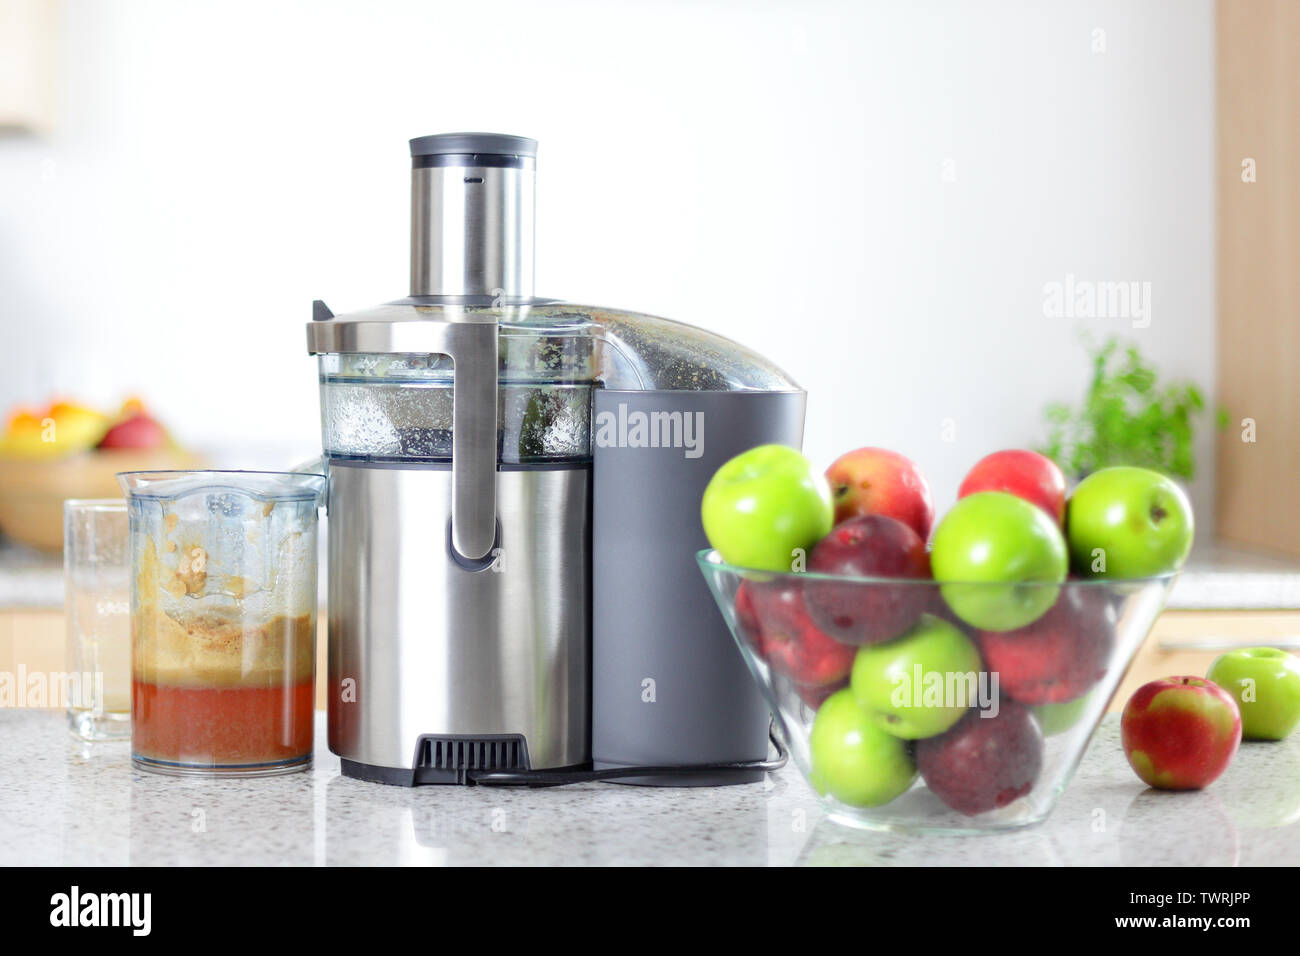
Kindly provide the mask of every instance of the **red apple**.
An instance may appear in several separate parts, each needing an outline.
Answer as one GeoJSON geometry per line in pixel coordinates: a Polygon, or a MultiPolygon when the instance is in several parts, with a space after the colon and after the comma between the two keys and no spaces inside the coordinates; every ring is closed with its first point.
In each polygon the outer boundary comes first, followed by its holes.
{"type": "Polygon", "coordinates": [[[826,477],[831,485],[835,510],[834,517],[836,525],[855,516],[878,514],[894,518],[910,526],[923,541],[927,541],[934,522],[934,507],[929,484],[917,466],[903,455],[880,448],[866,447],[842,455],[826,470],[826,477]]]}
{"type": "Polygon", "coordinates": [[[1013,449],[995,452],[983,458],[970,471],[958,489],[958,499],[982,491],[1003,491],[1020,497],[1040,507],[1060,525],[1064,520],[1066,495],[1065,477],[1055,463],[1041,454],[1029,450],[1013,449]]]}
{"type": "Polygon", "coordinates": [[[1042,617],[1022,628],[1007,632],[979,631],[977,640],[988,671],[997,674],[1001,692],[1023,703],[1033,705],[1064,702],[1081,696],[1104,677],[1114,645],[1115,613],[1108,597],[1101,588],[1084,585],[1065,585],[1055,603],[1042,617]]]}
{"type": "Polygon", "coordinates": [[[99,449],[135,449],[150,450],[165,447],[168,441],[167,434],[162,425],[142,410],[109,428],[97,445],[99,449]]]}
{"type": "Polygon", "coordinates": [[[939,736],[922,739],[916,742],[916,762],[926,786],[950,807],[964,814],[973,815],[1004,807],[1030,792],[1040,773],[1043,760],[1043,740],[1041,732],[1028,709],[1014,701],[1002,699],[996,716],[984,716],[988,711],[972,709],[952,728],[939,736]]]}
{"type": "Polygon", "coordinates": [[[1147,683],[1138,689],[1127,702],[1121,718],[1121,740],[1127,759],[1139,778],[1152,787],[1173,790],[1201,789],[1211,783],[1223,773],[1237,751],[1242,735],[1242,724],[1239,706],[1231,694],[1205,678],[1183,676],[1165,678],[1147,683]]]}
{"type": "Polygon", "coordinates": [[[753,599],[753,590],[755,586],[750,580],[743,580],[740,584],[735,595],[734,604],[737,626],[743,638],[756,649],[759,645],[760,631],[759,622],[753,599]]]}
{"type": "Polygon", "coordinates": [[[799,584],[779,581],[767,582],[744,581],[737,595],[738,616],[742,601],[747,605],[745,627],[756,627],[756,636],[750,636],[756,651],[774,672],[791,679],[805,700],[815,699],[814,689],[830,687],[845,682],[851,670],[856,648],[837,641],[820,630],[810,619],[799,584]]]}
{"type": "MultiPolygon", "coordinates": [[[[835,639],[854,644],[876,643],[896,637],[910,629],[928,606],[933,588],[925,583],[888,584],[880,582],[808,581],[803,588],[808,610],[815,624],[835,639]]],[[[837,526],[814,549],[807,564],[809,572],[854,577],[930,579],[929,557],[923,541],[907,524],[882,514],[854,517],[837,526]]]]}

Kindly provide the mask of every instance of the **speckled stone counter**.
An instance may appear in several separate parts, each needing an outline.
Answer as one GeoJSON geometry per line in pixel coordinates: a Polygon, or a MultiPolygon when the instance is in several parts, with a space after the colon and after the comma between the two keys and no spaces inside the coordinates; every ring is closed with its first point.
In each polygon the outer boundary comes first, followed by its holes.
{"type": "Polygon", "coordinates": [[[343,778],[319,731],[316,764],[313,772],[259,780],[201,780],[157,776],[132,770],[126,743],[83,745],[69,737],[59,712],[0,710],[0,864],[98,865],[313,864],[364,865],[592,864],[887,865],[910,864],[1101,865],[1300,864],[1300,734],[1281,744],[1247,744],[1224,776],[1203,793],[1162,793],[1146,789],[1129,771],[1118,745],[1115,717],[1106,719],[1051,819],[1035,828],[979,837],[909,836],[849,830],[824,818],[812,792],[792,767],[772,776],[767,783],[716,789],[652,789],[603,784],[541,790],[470,788],[392,788],[343,778]]]}

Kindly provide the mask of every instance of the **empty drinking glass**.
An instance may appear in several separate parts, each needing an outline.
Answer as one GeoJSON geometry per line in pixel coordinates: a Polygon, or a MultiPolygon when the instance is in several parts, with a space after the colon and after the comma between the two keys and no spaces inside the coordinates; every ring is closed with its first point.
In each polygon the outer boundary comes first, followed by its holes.
{"type": "Polygon", "coordinates": [[[130,737],[130,630],[128,520],[125,500],[66,500],[64,507],[65,612],[67,632],[67,670],[65,688],[69,729],[77,736],[87,740],[125,739],[130,737]]]}

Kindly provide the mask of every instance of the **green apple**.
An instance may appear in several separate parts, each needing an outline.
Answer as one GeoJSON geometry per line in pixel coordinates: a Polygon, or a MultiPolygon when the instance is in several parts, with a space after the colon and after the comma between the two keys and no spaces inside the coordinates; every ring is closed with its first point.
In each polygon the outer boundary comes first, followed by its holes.
{"type": "Polygon", "coordinates": [[[919,739],[939,735],[955,724],[978,700],[978,679],[983,665],[976,645],[956,626],[936,616],[925,614],[911,631],[896,640],[860,647],[853,664],[849,686],[858,705],[880,728],[902,739],[919,739]]]}
{"type": "Polygon", "coordinates": [[[755,447],[727,461],[717,471],[705,489],[701,507],[702,524],[709,543],[728,564],[771,571],[791,571],[797,557],[804,556],[832,529],[834,510],[830,486],[823,474],[799,451],[783,445],[770,444],[755,447]]]}
{"type": "Polygon", "coordinates": [[[1030,708],[1034,715],[1044,736],[1051,736],[1062,733],[1074,727],[1082,717],[1092,697],[1092,691],[1071,700],[1036,705],[1030,708]]]}
{"type": "Polygon", "coordinates": [[[1182,565],[1192,545],[1194,529],[1192,509],[1185,493],[1172,479],[1149,469],[1118,465],[1092,473],[1077,486],[1067,505],[1066,533],[1074,566],[1079,573],[1096,577],[1138,578],[1172,572],[1182,565]]]}
{"type": "Polygon", "coordinates": [[[1022,628],[1041,617],[1057,600],[1059,588],[1068,571],[1067,549],[1059,528],[1042,509],[1019,497],[1004,492],[986,491],[961,498],[947,513],[934,533],[931,554],[933,577],[941,583],[941,594],[953,612],[965,622],[981,630],[1006,631],[1022,628]]]}
{"type": "Polygon", "coordinates": [[[906,791],[916,777],[915,765],[904,741],[879,729],[858,706],[850,690],[845,688],[829,696],[818,710],[810,732],[811,770],[808,780],[820,795],[829,794],[842,803],[856,807],[871,807],[887,803],[906,791]]]}
{"type": "Polygon", "coordinates": [[[1300,658],[1277,648],[1267,647],[1253,647],[1234,650],[1221,655],[1213,662],[1206,676],[1236,698],[1241,712],[1244,739],[1261,740],[1283,740],[1300,724],[1300,658]]]}

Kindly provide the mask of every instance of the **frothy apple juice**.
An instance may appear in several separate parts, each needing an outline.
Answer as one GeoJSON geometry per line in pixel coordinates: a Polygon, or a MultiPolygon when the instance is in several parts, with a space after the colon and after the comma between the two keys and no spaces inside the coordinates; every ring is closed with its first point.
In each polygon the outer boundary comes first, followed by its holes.
{"type": "MultiPolygon", "coordinates": [[[[193,545],[159,555],[150,540],[140,563],[132,628],[132,746],[134,759],[157,769],[187,771],[267,772],[309,762],[313,744],[315,615],[309,609],[297,614],[280,609],[276,613],[250,614],[238,599],[216,604],[193,599],[208,590],[203,548],[193,545]]],[[[225,582],[220,590],[237,597],[240,585],[225,582]]]]}

